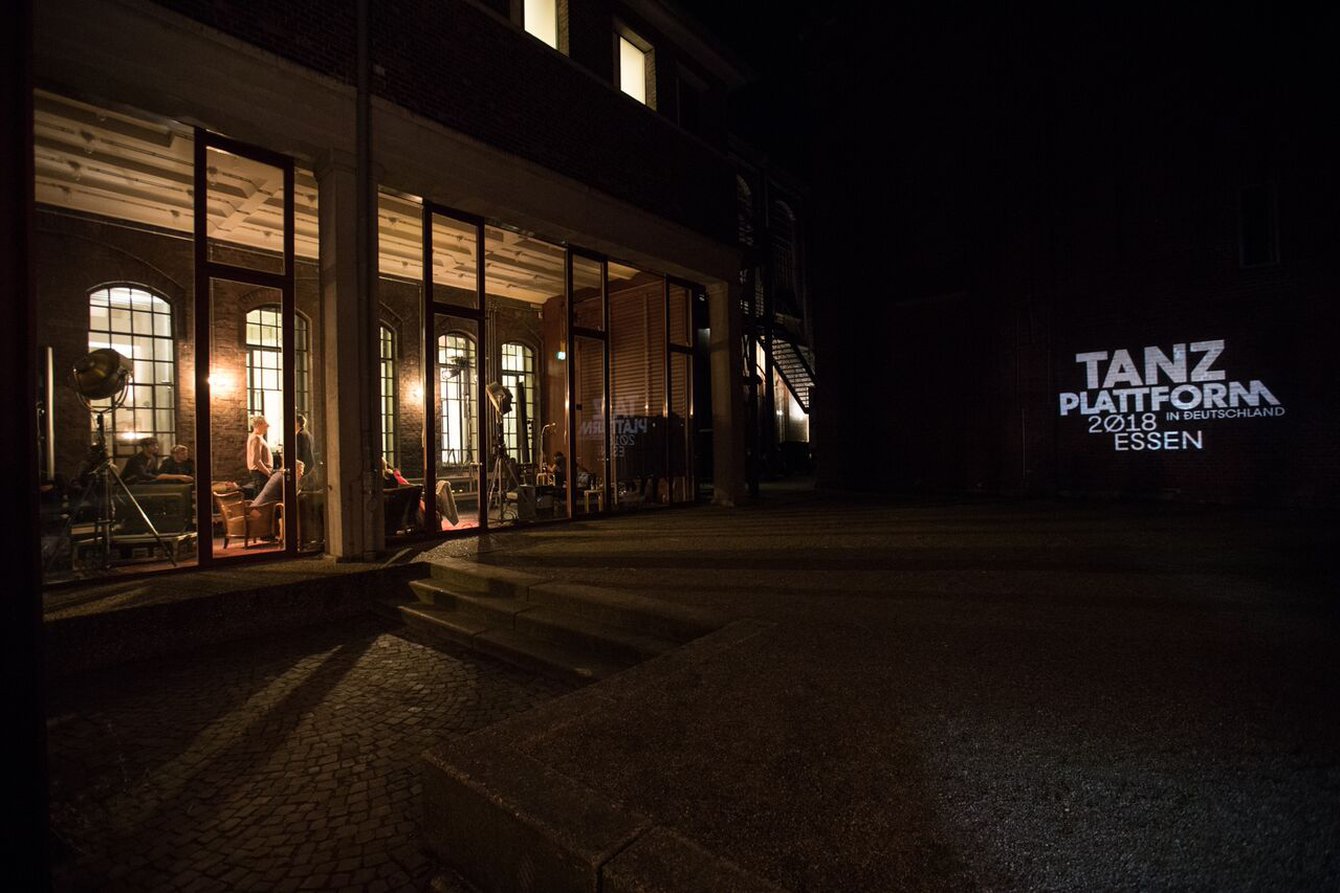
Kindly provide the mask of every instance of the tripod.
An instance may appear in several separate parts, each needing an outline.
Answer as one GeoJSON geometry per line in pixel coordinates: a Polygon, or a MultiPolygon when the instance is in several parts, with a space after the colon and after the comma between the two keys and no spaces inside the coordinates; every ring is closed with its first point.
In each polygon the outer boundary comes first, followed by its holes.
{"type": "MultiPolygon", "coordinates": [[[[505,522],[508,509],[507,502],[507,484],[516,484],[516,477],[512,470],[510,458],[507,454],[503,431],[503,424],[500,418],[495,424],[495,436],[493,450],[493,466],[490,476],[491,480],[487,504],[491,510],[496,495],[499,511],[498,522],[505,522]]],[[[512,508],[512,520],[517,520],[516,508],[512,508]]]]}
{"type": "MultiPolygon", "coordinates": [[[[102,410],[89,410],[95,413],[97,422],[97,438],[90,451],[88,463],[90,468],[85,477],[88,482],[75,505],[71,510],[64,529],[64,539],[71,544],[71,558],[72,568],[74,563],[73,528],[82,510],[91,503],[95,511],[93,529],[100,556],[99,569],[105,573],[110,571],[113,545],[113,532],[117,524],[116,505],[113,497],[115,484],[138,514],[173,566],[177,566],[176,557],[121,477],[106,449],[105,426],[105,414],[116,409],[119,403],[102,410]]],[[[55,561],[58,551],[48,557],[48,567],[55,561]]]]}

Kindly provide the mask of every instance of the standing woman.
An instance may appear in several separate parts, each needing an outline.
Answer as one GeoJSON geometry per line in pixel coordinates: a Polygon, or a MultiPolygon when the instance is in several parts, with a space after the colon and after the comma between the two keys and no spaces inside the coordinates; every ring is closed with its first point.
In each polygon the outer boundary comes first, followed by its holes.
{"type": "Polygon", "coordinates": [[[250,472],[255,492],[259,494],[273,474],[273,454],[265,438],[269,425],[264,416],[258,415],[251,418],[251,432],[247,440],[246,455],[247,468],[250,472]]]}

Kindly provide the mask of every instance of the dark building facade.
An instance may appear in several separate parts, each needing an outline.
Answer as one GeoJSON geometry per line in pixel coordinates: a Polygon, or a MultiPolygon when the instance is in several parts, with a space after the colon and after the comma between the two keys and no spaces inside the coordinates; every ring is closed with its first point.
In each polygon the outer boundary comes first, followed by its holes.
{"type": "Polygon", "coordinates": [[[33,276],[38,360],[39,475],[47,485],[43,557],[49,581],[171,563],[208,565],[243,555],[322,552],[344,559],[373,555],[394,536],[425,535],[712,499],[729,504],[745,491],[746,401],[737,174],[743,163],[729,145],[726,96],[749,76],[694,25],[662,3],[591,0],[232,4],[137,1],[41,4],[35,11],[33,276]],[[157,439],[162,459],[179,444],[196,463],[193,485],[118,481],[146,440],[157,439]],[[69,369],[103,347],[127,359],[131,383],[115,397],[90,398],[70,385],[69,369]],[[258,521],[252,506],[266,502],[253,451],[259,418],[280,507],[258,521]],[[138,509],[144,507],[155,529],[126,519],[138,509]]]}
{"type": "Polygon", "coordinates": [[[815,191],[821,198],[822,291],[834,299],[816,303],[826,393],[843,395],[838,409],[817,419],[825,482],[836,486],[957,493],[1057,494],[1259,504],[1334,505],[1340,485],[1337,410],[1329,353],[1340,328],[1336,305],[1335,126],[1315,105],[1333,79],[1334,56],[1318,37],[1319,18],[1284,8],[1194,16],[1178,10],[1107,6],[1016,15],[951,5],[893,11],[831,25],[812,59],[820,114],[815,191]]]}

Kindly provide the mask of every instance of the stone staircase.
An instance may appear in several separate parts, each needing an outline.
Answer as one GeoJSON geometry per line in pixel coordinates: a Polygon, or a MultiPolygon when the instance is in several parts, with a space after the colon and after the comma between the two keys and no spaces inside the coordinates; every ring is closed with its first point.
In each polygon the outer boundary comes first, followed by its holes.
{"type": "Polygon", "coordinates": [[[721,619],[708,612],[592,586],[548,582],[543,578],[504,568],[461,561],[440,560],[431,564],[428,577],[409,581],[410,594],[383,603],[383,608],[425,636],[490,655],[528,670],[578,684],[597,681],[721,627],[721,619]]]}

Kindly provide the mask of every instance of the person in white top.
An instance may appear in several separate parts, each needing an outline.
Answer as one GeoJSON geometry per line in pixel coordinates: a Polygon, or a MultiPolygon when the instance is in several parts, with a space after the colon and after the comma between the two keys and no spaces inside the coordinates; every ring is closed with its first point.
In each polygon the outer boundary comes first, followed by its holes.
{"type": "Polygon", "coordinates": [[[251,474],[253,483],[258,494],[274,475],[272,452],[265,438],[269,425],[264,416],[258,415],[251,418],[251,432],[247,440],[246,453],[247,467],[251,474]]]}

